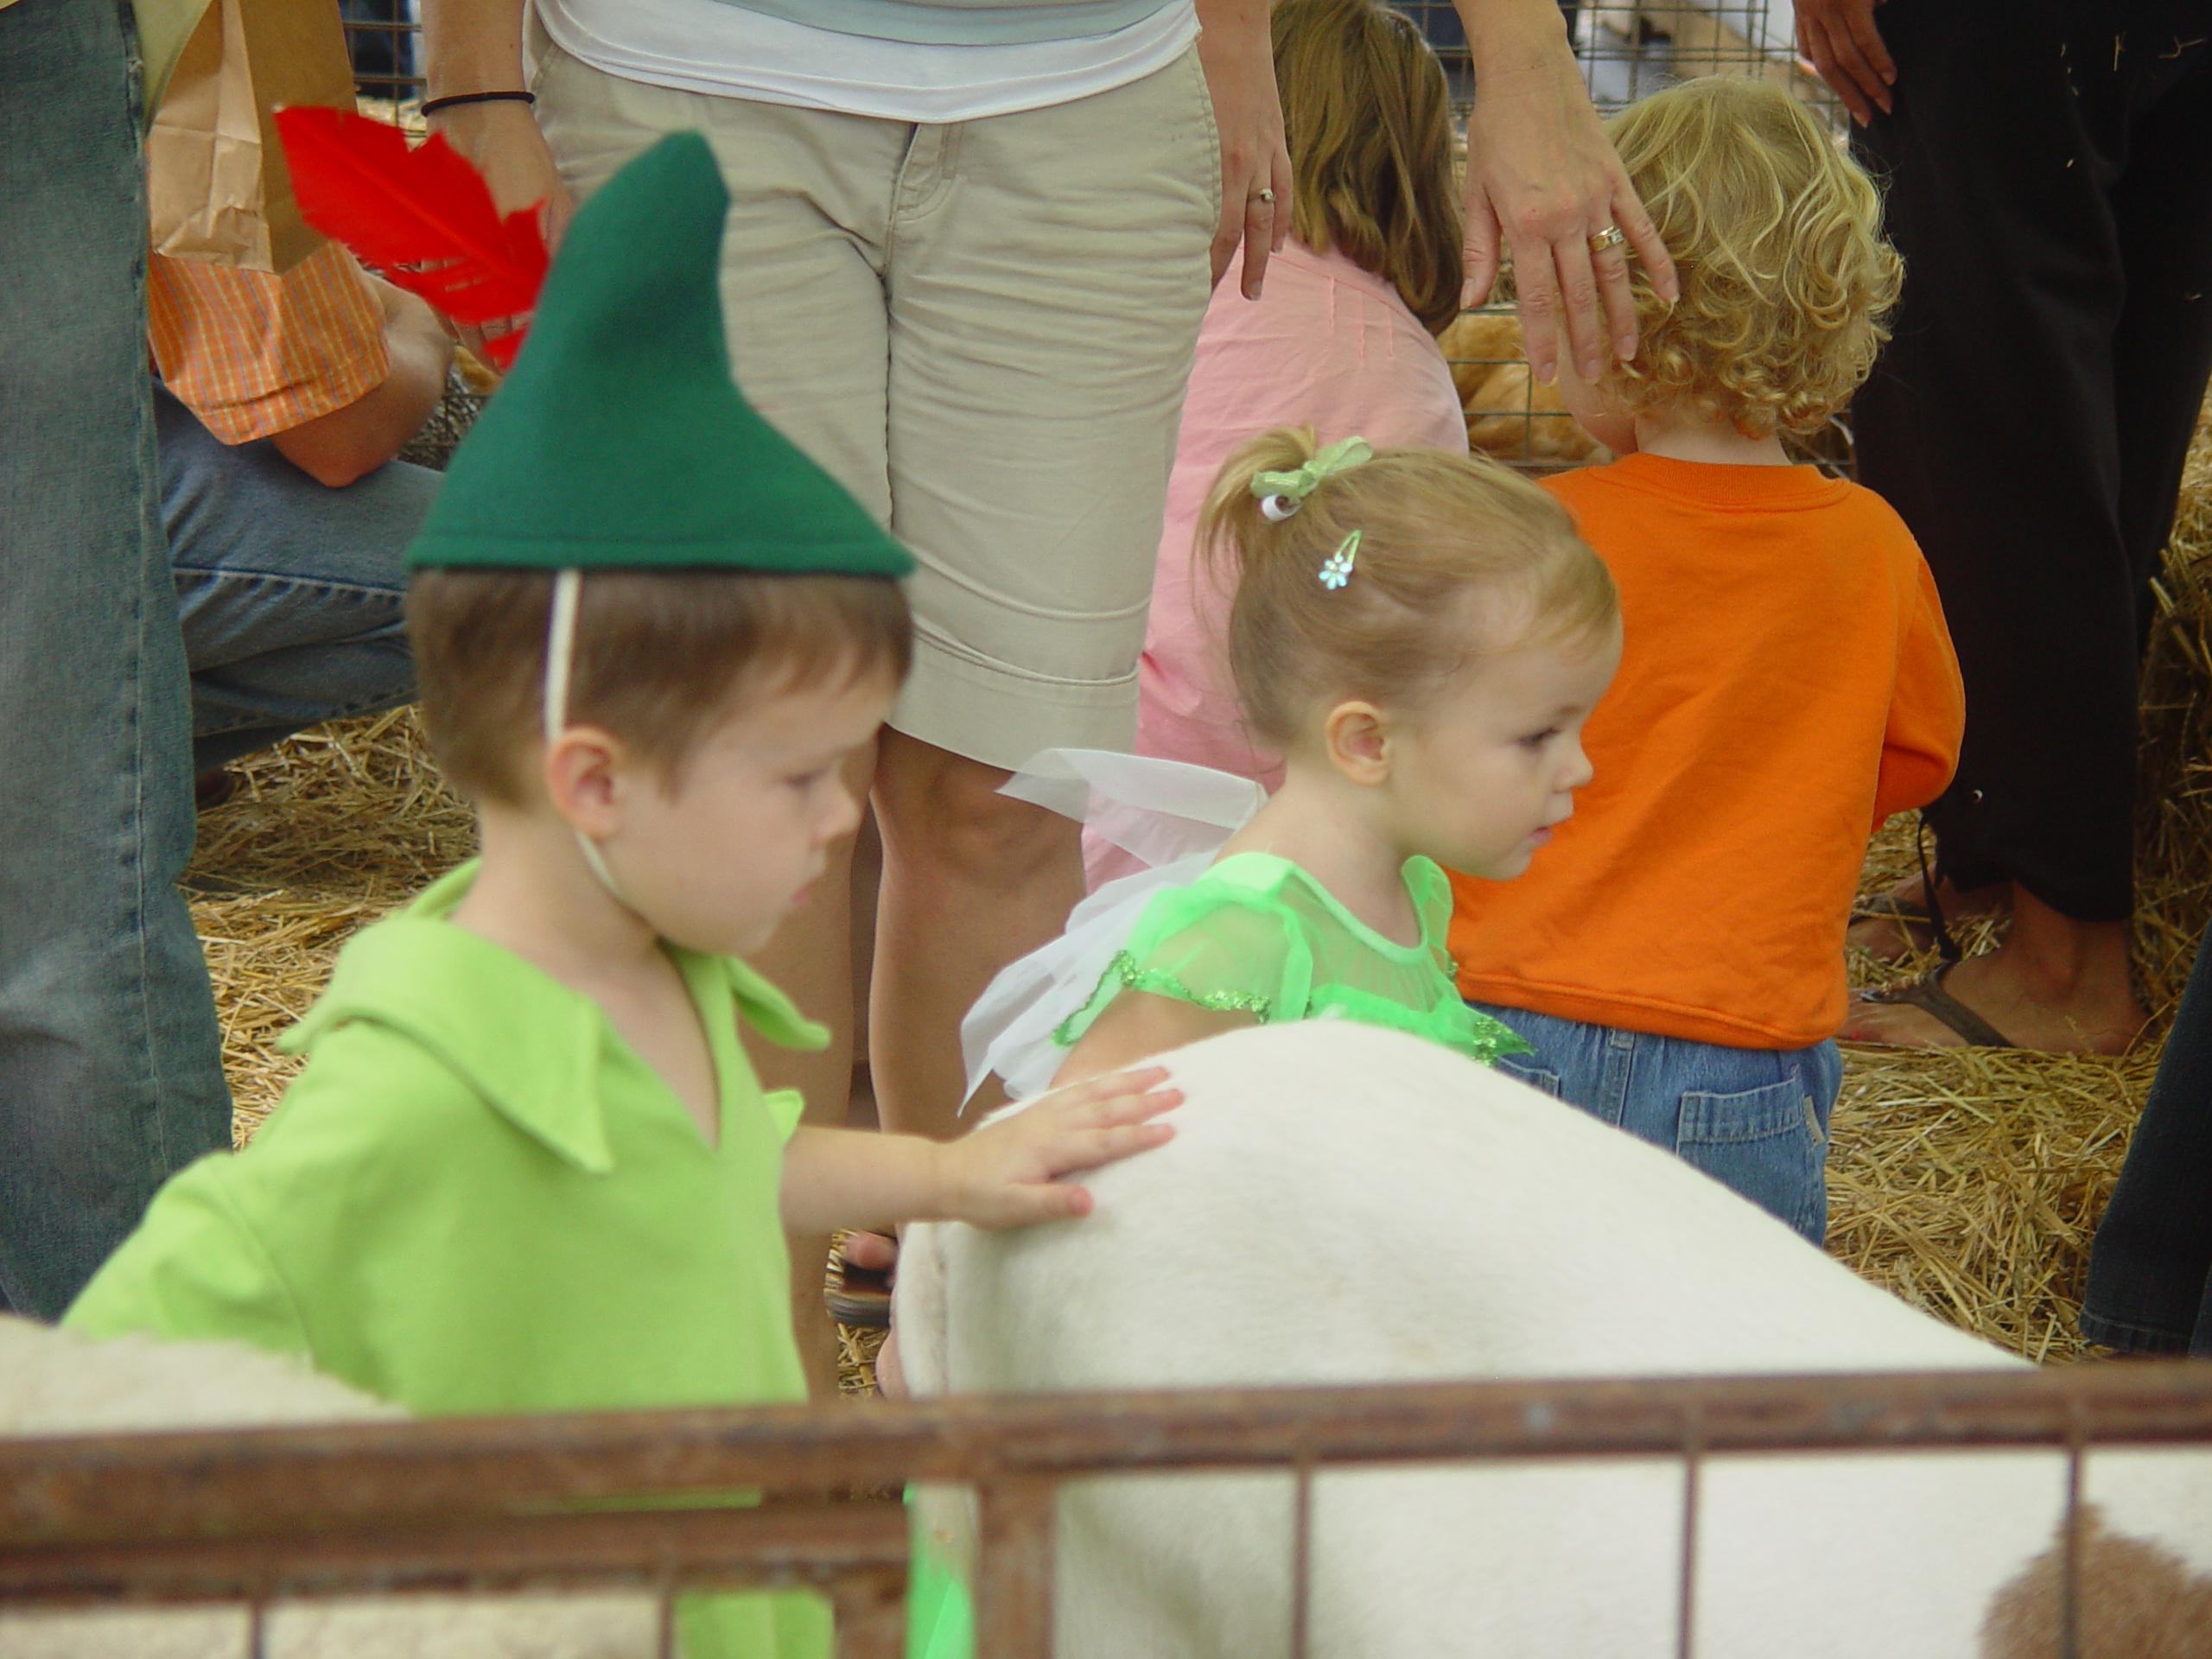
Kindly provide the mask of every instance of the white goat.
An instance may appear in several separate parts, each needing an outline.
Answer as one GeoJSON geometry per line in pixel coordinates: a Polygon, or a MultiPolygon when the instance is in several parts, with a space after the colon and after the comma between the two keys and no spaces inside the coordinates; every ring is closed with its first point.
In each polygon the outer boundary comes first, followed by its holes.
{"type": "MultiPolygon", "coordinates": [[[[0,1315],[0,1436],[68,1435],[401,1419],[406,1413],[279,1357],[226,1342],[165,1343],[136,1334],[99,1342],[18,1319],[0,1315]]],[[[521,1596],[419,1596],[278,1603],[264,1622],[266,1659],[640,1659],[657,1651],[655,1604],[640,1594],[591,1594],[521,1596]]],[[[233,1606],[0,1613],[0,1659],[245,1659],[250,1649],[248,1613],[233,1606]]]]}
{"type": "MultiPolygon", "coordinates": [[[[1085,1221],[993,1234],[948,1224],[910,1229],[902,1254],[897,1306],[904,1372],[916,1395],[1466,1378],[2013,1368],[2022,1363],[1872,1287],[1688,1164],[1441,1048],[1376,1028],[1315,1021],[1225,1035],[1166,1057],[1185,1099],[1169,1146],[1088,1176],[1098,1207],[1085,1221]]],[[[2056,1653],[2047,1570],[2063,1506],[2063,1461],[2053,1453],[1917,1453],[1715,1458],[1702,1476],[1694,1649],[1704,1659],[1960,1659],[1969,1655],[2056,1653]]],[[[1461,1465],[1321,1475],[1313,1489],[1313,1659],[1499,1655],[1502,1659],[1638,1659],[1675,1653],[1682,1473],[1675,1459],[1516,1466],[1461,1465]]],[[[1064,1489],[1058,1516],[1058,1659],[1280,1659],[1287,1653],[1290,1478],[1269,1473],[1099,1478],[1064,1489]]],[[[2085,1495],[2099,1507],[2086,1656],[2212,1656],[2212,1459],[2211,1455],[2097,1453],[2085,1468],[2085,1495]]],[[[940,1501],[934,1525],[957,1559],[962,1525],[940,1501]]]]}

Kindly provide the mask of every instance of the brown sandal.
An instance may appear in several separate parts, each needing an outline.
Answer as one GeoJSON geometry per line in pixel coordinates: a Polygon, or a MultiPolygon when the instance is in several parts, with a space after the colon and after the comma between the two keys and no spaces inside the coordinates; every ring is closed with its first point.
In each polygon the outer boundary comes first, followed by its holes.
{"type": "Polygon", "coordinates": [[[2018,1046],[1979,1014],[1943,990],[1942,982],[1955,963],[1945,963],[1904,984],[1860,994],[1864,1001],[1877,1003],[1910,1006],[1925,1013],[1963,1039],[1967,1046],[2011,1048],[2018,1046]]]}

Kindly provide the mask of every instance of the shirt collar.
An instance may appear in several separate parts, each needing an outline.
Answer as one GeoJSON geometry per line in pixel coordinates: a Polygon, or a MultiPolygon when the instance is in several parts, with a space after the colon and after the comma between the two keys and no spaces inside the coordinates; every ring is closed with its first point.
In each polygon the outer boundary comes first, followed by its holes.
{"type": "MultiPolygon", "coordinates": [[[[435,1057],[499,1113],[568,1161],[589,1173],[604,1173],[613,1166],[604,1124],[601,1081],[607,1044],[620,1041],[598,1004],[502,946],[454,925],[448,919],[476,873],[474,861],[436,881],[405,910],[361,931],[341,951],[328,989],[279,1045],[287,1052],[310,1052],[326,1035],[358,1019],[371,1021],[403,1035],[435,1057]]],[[[826,1028],[804,1018],[783,993],[742,961],[671,950],[706,1019],[721,1018],[721,988],[735,1014],[779,1046],[820,1050],[830,1041],[826,1028]]]]}

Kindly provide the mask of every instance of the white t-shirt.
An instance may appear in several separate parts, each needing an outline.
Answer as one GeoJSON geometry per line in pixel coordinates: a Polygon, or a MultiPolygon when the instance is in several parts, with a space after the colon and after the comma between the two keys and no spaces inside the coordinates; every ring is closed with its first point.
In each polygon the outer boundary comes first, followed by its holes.
{"type": "Polygon", "coordinates": [[[1149,16],[1103,35],[990,45],[920,44],[855,35],[804,25],[716,0],[533,0],[550,39],[573,56],[607,73],[680,90],[915,123],[951,123],[1055,105],[1125,86],[1167,67],[1183,54],[1199,32],[1193,0],[1169,0],[1149,16]]]}

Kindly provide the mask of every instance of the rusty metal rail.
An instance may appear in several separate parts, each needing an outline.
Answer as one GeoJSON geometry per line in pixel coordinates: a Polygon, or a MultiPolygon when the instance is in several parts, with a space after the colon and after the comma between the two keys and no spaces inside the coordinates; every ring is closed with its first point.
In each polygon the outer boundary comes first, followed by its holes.
{"type": "Polygon", "coordinates": [[[906,1541],[898,1503],[838,1495],[920,1479],[971,1483],[979,1495],[978,1654],[1032,1656],[1049,1651],[1054,1484],[1065,1477],[1141,1470],[1276,1466],[1309,1475],[1326,1465],[1670,1454],[1686,1459],[1686,1532],[1694,1533],[1696,1470],[1703,1459],[1739,1452],[2022,1447],[2212,1443],[2212,1363],[2167,1361],[2037,1372],[1509,1382],[1128,1394],[499,1418],[0,1442],[0,1602],[273,1598],[358,1590],[585,1583],[676,1586],[811,1582],[834,1591],[848,1612],[847,1653],[893,1653],[906,1541]],[[769,1494],[757,1509],[669,1510],[666,1501],[739,1489],[769,1494]]]}

